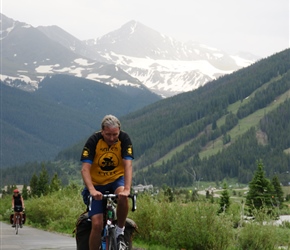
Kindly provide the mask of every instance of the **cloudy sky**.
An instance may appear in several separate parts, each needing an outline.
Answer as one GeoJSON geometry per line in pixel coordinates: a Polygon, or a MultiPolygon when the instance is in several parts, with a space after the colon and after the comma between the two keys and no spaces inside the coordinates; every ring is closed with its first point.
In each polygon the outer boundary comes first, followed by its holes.
{"type": "Polygon", "coordinates": [[[202,43],[212,47],[224,50],[229,53],[235,53],[241,51],[249,52],[259,56],[266,57],[289,47],[289,0],[81,0],[1,0],[1,13],[12,19],[30,24],[35,27],[42,26],[56,25],[73,35],[81,40],[99,37],[117,29],[129,21],[135,20],[159,32],[185,42],[190,40],[202,43]]]}

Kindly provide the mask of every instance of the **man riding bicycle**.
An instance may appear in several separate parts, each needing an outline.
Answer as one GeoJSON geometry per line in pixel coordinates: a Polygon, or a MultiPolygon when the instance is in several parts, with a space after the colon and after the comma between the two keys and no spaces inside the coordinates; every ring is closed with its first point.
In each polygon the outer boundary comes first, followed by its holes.
{"type": "Polygon", "coordinates": [[[129,210],[128,197],[130,193],[132,178],[132,170],[133,150],[132,143],[129,135],[120,129],[121,127],[120,121],[114,115],[108,115],[103,118],[101,125],[101,131],[95,133],[89,137],[83,149],[81,158],[82,164],[82,168],[81,172],[85,187],[82,193],[84,200],[87,206],[89,194],[93,199],[90,205],[89,216],[92,222],[92,227],[89,240],[89,246],[90,250],[94,250],[99,249],[101,242],[101,235],[103,227],[103,208],[102,195],[107,191],[111,191],[118,195],[117,204],[117,218],[116,233],[118,249],[126,249],[126,244],[124,240],[124,233],[126,218],[129,210]]]}
{"type": "Polygon", "coordinates": [[[13,191],[12,202],[12,208],[14,212],[13,220],[13,224],[12,227],[15,227],[16,222],[16,218],[18,214],[20,217],[20,224],[19,222],[21,229],[22,227],[23,210],[25,209],[24,202],[23,198],[19,192],[18,188],[13,191]]]}

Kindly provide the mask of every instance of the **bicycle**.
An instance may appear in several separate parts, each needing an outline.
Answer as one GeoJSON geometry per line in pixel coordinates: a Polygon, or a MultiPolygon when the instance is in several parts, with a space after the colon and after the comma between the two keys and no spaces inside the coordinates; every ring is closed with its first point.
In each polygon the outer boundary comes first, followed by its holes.
{"type": "MultiPolygon", "coordinates": [[[[114,200],[119,196],[116,194],[105,193],[104,195],[103,193],[104,209],[103,217],[104,223],[101,241],[101,250],[117,250],[117,243],[115,226],[116,220],[116,204],[114,200]]],[[[132,209],[130,209],[134,212],[137,208],[136,205],[137,197],[136,193],[132,195],[127,196],[132,199],[132,209]]],[[[88,207],[88,209],[90,209],[90,205],[92,201],[92,197],[90,195],[90,203],[88,207]]]]}
{"type": "Polygon", "coordinates": [[[20,217],[18,213],[16,216],[15,230],[16,234],[18,234],[19,226],[20,228],[20,222],[19,224],[20,217]]]}
{"type": "MultiPolygon", "coordinates": [[[[13,216],[16,216],[15,223],[15,233],[18,234],[19,228],[22,228],[22,225],[23,221],[21,221],[20,223],[20,217],[21,219],[20,212],[22,212],[23,211],[24,213],[24,210],[20,211],[20,208],[17,208],[16,206],[15,211],[13,208],[12,211],[14,214],[13,216]]],[[[14,217],[13,220],[14,222],[14,217]]],[[[22,219],[23,220],[23,216],[22,219]]]]}

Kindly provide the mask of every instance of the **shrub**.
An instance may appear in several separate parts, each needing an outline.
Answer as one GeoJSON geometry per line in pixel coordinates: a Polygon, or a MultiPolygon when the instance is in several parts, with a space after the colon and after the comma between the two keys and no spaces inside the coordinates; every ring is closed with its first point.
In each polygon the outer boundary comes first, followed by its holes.
{"type": "Polygon", "coordinates": [[[70,185],[62,190],[55,192],[50,195],[32,198],[24,202],[26,205],[27,223],[33,226],[45,229],[50,231],[54,231],[59,232],[72,234],[75,227],[75,223],[80,213],[85,210],[85,206],[83,203],[82,198],[80,194],[81,187],[74,185],[70,185]]]}
{"type": "Polygon", "coordinates": [[[275,249],[275,246],[277,242],[276,226],[270,225],[262,225],[252,221],[253,222],[246,223],[244,227],[240,230],[240,232],[238,236],[238,244],[239,248],[237,249],[246,250],[255,250],[260,249],[267,250],[271,250],[275,249]]]}
{"type": "Polygon", "coordinates": [[[176,202],[165,203],[161,196],[153,198],[149,196],[142,196],[143,198],[138,200],[138,210],[130,215],[137,222],[140,234],[136,236],[142,235],[142,239],[149,241],[152,243],[162,243],[163,246],[171,247],[175,249],[179,249],[183,248],[200,250],[198,249],[225,250],[233,238],[233,232],[232,223],[229,219],[230,217],[222,214],[218,217],[216,213],[218,206],[207,203],[201,202],[183,204],[176,202]]]}

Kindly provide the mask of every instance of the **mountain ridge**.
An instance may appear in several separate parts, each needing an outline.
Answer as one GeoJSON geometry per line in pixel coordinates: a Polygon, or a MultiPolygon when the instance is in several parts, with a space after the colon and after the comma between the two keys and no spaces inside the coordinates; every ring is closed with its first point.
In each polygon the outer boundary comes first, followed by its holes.
{"type": "Polygon", "coordinates": [[[47,75],[64,73],[93,80],[114,86],[124,86],[129,84],[136,87],[144,86],[160,96],[167,97],[195,89],[218,77],[232,72],[240,68],[252,64],[255,60],[231,56],[222,51],[192,42],[183,43],[162,34],[136,21],[131,21],[125,24],[121,28],[96,39],[81,41],[57,26],[40,26],[36,28],[9,18],[1,14],[1,19],[4,24],[2,30],[3,51],[9,48],[5,54],[3,62],[3,71],[0,79],[4,80],[8,77],[25,81],[26,83],[30,82],[35,85],[47,75]],[[42,52],[42,44],[47,44],[42,52]],[[27,43],[22,43],[22,36],[27,43]],[[12,52],[18,47],[17,53],[12,52]],[[46,37],[40,36],[40,31],[46,37]],[[17,44],[11,47],[13,43],[17,44]]]}
{"type": "MultiPolygon", "coordinates": [[[[2,65],[1,80],[7,82],[10,80],[20,80],[31,86],[30,91],[37,89],[39,82],[49,75],[58,74],[69,74],[75,76],[91,79],[105,84],[114,85],[115,87],[129,85],[139,88],[146,88],[143,84],[129,75],[117,66],[99,62],[77,54],[57,41],[48,38],[47,34],[29,25],[11,19],[1,14],[1,21],[5,30],[1,30],[3,35],[2,40],[2,65]]],[[[61,30],[61,36],[72,37],[61,30]]]]}
{"type": "Polygon", "coordinates": [[[94,47],[110,63],[114,63],[131,75],[143,82],[147,87],[157,93],[166,97],[195,89],[218,77],[232,72],[242,67],[249,66],[253,61],[243,59],[236,56],[229,56],[224,52],[214,48],[211,48],[205,45],[192,42],[183,43],[149,28],[139,22],[131,21],[122,26],[121,28],[101,37],[97,39],[87,40],[86,43],[94,47]]]}

